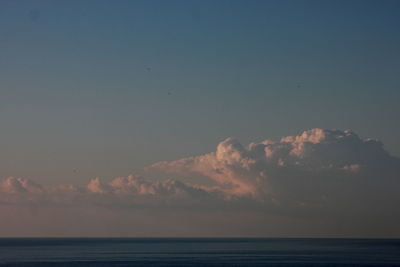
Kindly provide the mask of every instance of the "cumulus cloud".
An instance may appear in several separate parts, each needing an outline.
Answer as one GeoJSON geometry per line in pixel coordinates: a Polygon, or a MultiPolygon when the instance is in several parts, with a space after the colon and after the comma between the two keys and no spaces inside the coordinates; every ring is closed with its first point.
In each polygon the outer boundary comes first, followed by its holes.
{"type": "Polygon", "coordinates": [[[5,236],[144,236],[320,236],[399,237],[400,212],[398,208],[400,201],[400,159],[389,154],[378,140],[363,139],[351,131],[312,129],[295,136],[288,136],[276,141],[268,140],[243,145],[232,137],[219,143],[213,153],[170,161],[157,162],[147,167],[142,176],[133,175],[111,179],[94,178],[80,185],[67,184],[51,185],[40,184],[26,178],[6,178],[0,181],[0,235],[5,236]]]}
{"type": "Polygon", "coordinates": [[[28,179],[20,178],[9,177],[1,182],[0,185],[0,192],[11,193],[21,193],[25,192],[34,193],[38,193],[42,192],[42,187],[38,184],[28,179]]]}
{"type": "Polygon", "coordinates": [[[108,182],[104,182],[98,177],[90,180],[86,186],[62,184],[58,185],[41,185],[25,178],[18,178],[10,177],[5,179],[0,182],[0,204],[15,204],[68,205],[99,205],[113,207],[157,207],[164,208],[167,206],[174,207],[203,206],[212,203],[224,202],[223,196],[216,191],[203,189],[199,186],[192,185],[176,180],[168,179],[164,179],[160,181],[150,181],[138,176],[131,175],[126,177],[117,177],[108,182]]]}
{"type": "Polygon", "coordinates": [[[362,139],[352,131],[328,130],[318,128],[306,131],[297,136],[287,136],[278,141],[266,140],[244,146],[233,138],[228,138],[217,145],[216,151],[208,154],[172,161],[158,162],[147,168],[188,178],[192,175],[202,175],[214,181],[217,189],[229,196],[248,196],[265,203],[287,206],[331,208],[343,208],[355,206],[374,207],[378,209],[380,204],[396,203],[399,199],[397,196],[400,189],[400,160],[385,151],[381,142],[373,139],[362,139]]]}
{"type": "Polygon", "coordinates": [[[362,139],[356,134],[350,131],[314,129],[302,132],[299,136],[286,136],[275,142],[268,139],[245,146],[232,137],[217,144],[216,151],[203,155],[171,161],[158,162],[145,169],[161,172],[163,177],[155,181],[135,175],[114,178],[110,181],[104,181],[99,178],[91,179],[87,185],[41,185],[28,179],[20,178],[7,178],[0,182],[0,203],[19,203],[74,204],[139,207],[183,207],[215,209],[233,207],[247,209],[251,208],[268,213],[295,214],[311,212],[344,212],[363,211],[367,214],[381,210],[393,210],[399,202],[400,178],[400,160],[385,151],[381,142],[373,139],[362,139]],[[184,181],[197,176],[207,177],[212,183],[201,183],[195,184],[184,181]],[[167,175],[175,179],[166,179],[167,175]]]}

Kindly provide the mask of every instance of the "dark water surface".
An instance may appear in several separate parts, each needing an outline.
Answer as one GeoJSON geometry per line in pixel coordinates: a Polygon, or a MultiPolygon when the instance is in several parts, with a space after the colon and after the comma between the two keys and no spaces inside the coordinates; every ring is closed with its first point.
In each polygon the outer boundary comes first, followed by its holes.
{"type": "Polygon", "coordinates": [[[400,266],[400,239],[262,239],[240,238],[97,238],[93,239],[77,238],[2,238],[0,242],[0,266],[140,266],[144,265],[151,266],[400,266]]]}

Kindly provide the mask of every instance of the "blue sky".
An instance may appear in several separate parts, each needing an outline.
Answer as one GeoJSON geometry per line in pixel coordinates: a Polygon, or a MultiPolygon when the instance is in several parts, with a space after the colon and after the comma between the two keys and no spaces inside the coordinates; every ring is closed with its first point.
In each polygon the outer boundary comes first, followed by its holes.
{"type": "Polygon", "coordinates": [[[158,161],[171,160],[213,151],[216,144],[227,137],[235,135],[242,143],[297,134],[312,127],[350,129],[362,136],[381,139],[390,153],[400,156],[398,116],[400,112],[399,98],[400,62],[400,3],[396,1],[28,1],[0,1],[0,120],[2,125],[0,147],[1,177],[14,176],[30,177],[45,183],[78,182],[97,176],[110,177],[127,174],[158,161]]]}

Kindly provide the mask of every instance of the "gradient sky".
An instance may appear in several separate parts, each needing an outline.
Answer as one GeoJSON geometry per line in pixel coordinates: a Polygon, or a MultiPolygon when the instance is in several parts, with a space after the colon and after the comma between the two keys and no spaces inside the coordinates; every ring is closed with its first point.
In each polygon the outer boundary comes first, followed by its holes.
{"type": "Polygon", "coordinates": [[[283,136],[296,135],[310,128],[350,129],[364,138],[370,137],[380,139],[392,155],[400,156],[400,104],[400,1],[316,1],[205,1],[121,1],[4,1],[0,5],[0,177],[23,177],[47,184],[71,183],[83,185],[90,179],[98,176],[106,179],[128,175],[159,161],[171,161],[214,151],[216,144],[233,135],[244,144],[269,138],[277,140],[283,136]]]}

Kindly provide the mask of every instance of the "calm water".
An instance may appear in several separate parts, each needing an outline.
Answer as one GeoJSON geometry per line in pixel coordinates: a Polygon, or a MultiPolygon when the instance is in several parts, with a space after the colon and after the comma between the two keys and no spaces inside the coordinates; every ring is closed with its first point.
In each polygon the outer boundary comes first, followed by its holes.
{"type": "Polygon", "coordinates": [[[400,266],[400,240],[369,239],[211,239],[189,238],[183,239],[171,238],[95,239],[83,239],[79,238],[65,239],[21,239],[0,239],[0,266],[139,266],[143,265],[154,266],[294,266],[400,266]]]}

